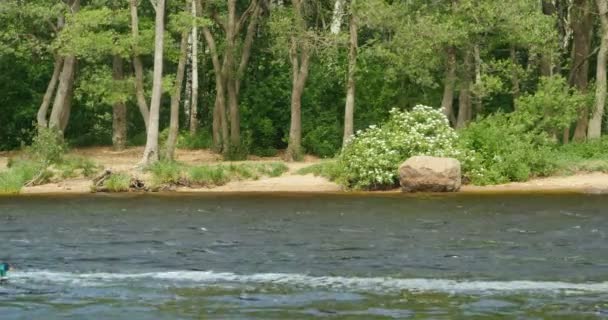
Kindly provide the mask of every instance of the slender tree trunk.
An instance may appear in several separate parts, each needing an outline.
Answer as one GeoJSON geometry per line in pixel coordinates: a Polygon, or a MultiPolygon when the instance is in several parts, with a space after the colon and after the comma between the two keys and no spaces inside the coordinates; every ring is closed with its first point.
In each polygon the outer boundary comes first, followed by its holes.
{"type": "MultiPolygon", "coordinates": [[[[198,69],[198,27],[194,24],[191,35],[192,39],[192,83],[190,113],[190,134],[192,135],[196,134],[199,125],[198,118],[198,92],[199,88],[198,69]]],[[[197,7],[195,1],[192,1],[192,14],[195,18],[198,16],[197,11],[197,7]]]]}
{"type": "Polygon", "coordinates": [[[79,62],[75,61],[74,66],[74,71],[70,80],[68,84],[67,93],[65,97],[64,104],[64,108],[63,108],[59,118],[59,125],[61,132],[65,133],[69,120],[71,112],[73,99],[74,85],[75,79],[75,75],[77,72],[78,63],[79,62]]]}
{"type": "Polygon", "coordinates": [[[608,58],[608,0],[595,0],[599,12],[599,16],[601,21],[601,44],[597,59],[596,78],[596,96],[595,107],[588,128],[588,139],[597,139],[601,137],[602,126],[602,122],[606,100],[607,90],[607,75],[606,66],[608,58]]]}
{"type": "Polygon", "coordinates": [[[164,24],[165,0],[158,0],[156,6],[155,29],[155,40],[154,63],[152,97],[150,107],[150,113],[146,144],[141,164],[148,165],[159,160],[158,147],[159,123],[159,116],[162,93],[163,58],[164,32],[164,24]]]}
{"type": "Polygon", "coordinates": [[[56,56],[54,64],[53,74],[49,83],[42,102],[37,114],[37,123],[39,128],[46,128],[48,125],[47,117],[48,115],[48,109],[51,101],[56,90],[57,85],[62,68],[63,64],[63,60],[60,56],[56,56]]]}
{"type": "Polygon", "coordinates": [[[342,18],[344,14],[344,0],[335,0],[333,13],[332,22],[330,28],[330,32],[333,34],[339,34],[341,28],[342,22],[342,18]]]}
{"type": "Polygon", "coordinates": [[[59,79],[59,83],[53,105],[49,121],[49,127],[62,131],[62,120],[66,112],[68,96],[70,93],[70,88],[74,79],[74,73],[76,61],[76,56],[71,55],[64,58],[64,62],[61,74],[59,79]]]}
{"type": "Polygon", "coordinates": [[[301,99],[305,86],[309,70],[309,60],[310,56],[307,40],[300,39],[301,45],[300,43],[301,49],[298,55],[297,50],[298,44],[296,39],[292,39],[292,52],[291,57],[292,65],[293,81],[291,103],[291,117],[288,147],[286,154],[286,161],[295,161],[300,160],[302,156],[301,143],[302,130],[301,127],[301,99]]]}
{"type": "Polygon", "coordinates": [[[471,86],[472,82],[471,71],[471,53],[467,52],[465,59],[464,68],[459,96],[459,109],[457,121],[456,126],[457,129],[464,128],[470,122],[472,114],[471,97],[471,86]]]}
{"type": "Polygon", "coordinates": [[[169,134],[166,147],[165,156],[167,160],[173,160],[179,131],[179,109],[181,97],[182,87],[184,77],[188,46],[188,33],[184,32],[182,35],[180,46],[180,56],[177,69],[174,91],[171,97],[171,106],[170,125],[169,134]]]}
{"type": "Polygon", "coordinates": [[[456,121],[453,108],[454,92],[456,77],[456,53],[454,47],[451,46],[447,48],[446,70],[443,97],[441,107],[442,105],[442,110],[453,126],[456,124],[456,121]]]}
{"type": "MultiPolygon", "coordinates": [[[[137,104],[145,124],[146,130],[148,129],[149,123],[149,110],[145,95],[143,65],[137,49],[137,45],[133,45],[133,66],[135,77],[135,84],[137,104]]],[[[132,37],[136,43],[139,39],[139,29],[138,27],[139,23],[137,5],[138,0],[130,0],[131,26],[132,37]]]]}
{"type": "MultiPolygon", "coordinates": [[[[572,83],[578,90],[585,92],[588,88],[588,83],[589,63],[588,58],[591,48],[591,37],[593,26],[593,21],[591,13],[591,0],[574,0],[573,7],[574,14],[573,25],[574,39],[573,56],[572,83]]],[[[582,141],[586,139],[587,128],[589,120],[589,111],[586,105],[580,107],[579,111],[579,115],[574,134],[574,140],[578,141],[582,141]]]]}
{"type": "MultiPolygon", "coordinates": [[[[112,136],[113,148],[116,150],[124,150],[126,146],[127,134],[126,106],[124,101],[116,101],[113,106],[113,132],[112,136]]],[[[114,55],[113,60],[113,81],[121,81],[124,79],[123,64],[123,60],[119,55],[114,55]]]]}
{"type": "MultiPolygon", "coordinates": [[[[475,80],[475,84],[477,87],[481,87],[482,78],[481,63],[482,63],[481,59],[480,48],[478,44],[475,44],[473,49],[474,57],[475,80]]],[[[481,114],[483,106],[481,93],[477,93],[474,97],[474,101],[475,109],[476,114],[481,114]]],[[[472,119],[472,111],[470,117],[472,119]]]]}
{"type": "Polygon", "coordinates": [[[230,118],[230,147],[228,151],[240,149],[240,118],[238,104],[238,99],[236,93],[235,70],[236,32],[236,0],[228,0],[228,16],[226,34],[226,46],[224,58],[226,63],[224,71],[224,75],[225,81],[230,118]]]}
{"type": "Polygon", "coordinates": [[[227,151],[228,137],[228,126],[226,116],[225,91],[224,84],[224,78],[222,72],[223,67],[220,63],[219,56],[215,42],[215,41],[208,27],[203,27],[203,35],[207,43],[211,57],[214,70],[216,86],[216,95],[213,112],[213,132],[214,148],[220,152],[227,151]]]}
{"type": "Polygon", "coordinates": [[[358,45],[358,36],[357,21],[353,6],[355,4],[355,0],[351,0],[351,10],[349,32],[349,58],[347,90],[345,109],[343,144],[344,147],[351,139],[354,133],[354,114],[355,104],[356,82],[355,76],[356,74],[358,45]]]}
{"type": "MultiPolygon", "coordinates": [[[[511,46],[510,49],[510,55],[512,66],[512,71],[511,75],[512,87],[513,87],[512,91],[514,102],[520,95],[520,81],[517,68],[518,70],[517,52],[515,46],[511,46]]],[[[515,102],[513,105],[516,106],[515,102]]]]}

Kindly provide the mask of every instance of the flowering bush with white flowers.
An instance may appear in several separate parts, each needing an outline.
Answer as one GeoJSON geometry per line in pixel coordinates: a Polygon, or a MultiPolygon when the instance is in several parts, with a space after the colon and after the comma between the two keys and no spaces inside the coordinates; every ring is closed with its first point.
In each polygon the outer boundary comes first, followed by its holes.
{"type": "Polygon", "coordinates": [[[402,162],[412,156],[422,155],[463,159],[463,153],[456,148],[458,136],[456,132],[451,128],[447,119],[440,111],[427,106],[417,105],[409,112],[396,109],[390,110],[390,119],[379,127],[371,126],[363,131],[358,131],[355,137],[343,150],[339,156],[339,161],[342,173],[341,181],[353,189],[363,189],[367,190],[392,188],[398,184],[398,168],[402,162]]]}

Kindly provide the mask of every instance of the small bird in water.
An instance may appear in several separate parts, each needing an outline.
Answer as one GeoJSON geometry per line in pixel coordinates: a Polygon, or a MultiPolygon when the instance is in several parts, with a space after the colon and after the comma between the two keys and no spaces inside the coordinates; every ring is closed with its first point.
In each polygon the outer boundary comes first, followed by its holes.
{"type": "Polygon", "coordinates": [[[11,271],[11,265],[10,265],[7,263],[0,263],[0,281],[4,281],[7,280],[7,273],[10,269],[11,271]]]}

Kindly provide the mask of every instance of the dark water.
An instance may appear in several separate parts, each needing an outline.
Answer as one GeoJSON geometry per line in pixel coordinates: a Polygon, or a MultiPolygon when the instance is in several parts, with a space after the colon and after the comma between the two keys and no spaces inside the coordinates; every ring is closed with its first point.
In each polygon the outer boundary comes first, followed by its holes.
{"type": "Polygon", "coordinates": [[[9,281],[0,285],[0,319],[306,319],[310,318],[369,319],[608,319],[608,196],[455,196],[433,197],[325,195],[277,196],[254,195],[154,196],[97,196],[83,197],[32,197],[0,198],[0,259],[16,264],[17,270],[9,274],[9,281]]]}

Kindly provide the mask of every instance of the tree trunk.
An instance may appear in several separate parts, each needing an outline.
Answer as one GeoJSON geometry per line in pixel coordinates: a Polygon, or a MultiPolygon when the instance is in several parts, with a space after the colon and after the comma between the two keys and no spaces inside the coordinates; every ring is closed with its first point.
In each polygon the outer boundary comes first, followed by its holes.
{"type": "Polygon", "coordinates": [[[596,96],[595,107],[589,125],[587,134],[589,139],[597,139],[601,137],[602,126],[602,122],[606,100],[607,88],[607,77],[606,66],[608,58],[608,0],[595,0],[597,5],[601,22],[601,44],[597,59],[596,78],[596,96]]]}
{"type": "Polygon", "coordinates": [[[450,46],[447,50],[446,69],[443,97],[441,107],[442,105],[442,110],[453,126],[456,122],[453,106],[454,94],[454,90],[456,78],[456,55],[455,48],[450,46]]]}
{"type": "Polygon", "coordinates": [[[348,72],[347,91],[345,109],[343,145],[344,146],[350,141],[354,133],[354,113],[355,103],[356,81],[355,77],[356,73],[358,44],[358,33],[356,16],[353,7],[355,0],[352,0],[350,5],[351,7],[351,11],[349,33],[350,38],[349,45],[349,59],[348,72]]]}
{"type": "Polygon", "coordinates": [[[44,128],[48,127],[48,123],[47,119],[49,106],[55,92],[63,64],[63,60],[60,56],[56,56],[54,64],[53,74],[49,83],[42,102],[37,114],[37,123],[39,128],[44,128]]]}
{"type": "Polygon", "coordinates": [[[302,156],[301,143],[302,130],[301,129],[301,99],[305,86],[309,70],[309,61],[310,55],[308,45],[305,39],[299,39],[301,49],[298,55],[298,40],[292,38],[291,58],[293,78],[291,104],[291,118],[288,144],[288,148],[286,152],[286,161],[295,161],[300,160],[302,156]]]}
{"type": "Polygon", "coordinates": [[[459,109],[457,121],[456,126],[457,129],[464,128],[470,121],[472,116],[471,95],[471,86],[472,82],[471,71],[471,58],[472,56],[470,52],[467,52],[465,57],[464,68],[459,96],[459,109]]]}
{"type": "MultiPolygon", "coordinates": [[[[149,110],[145,95],[144,84],[143,65],[137,49],[137,45],[133,45],[133,65],[135,77],[135,84],[137,104],[145,124],[146,130],[148,129],[149,123],[149,110]]],[[[139,30],[138,26],[139,22],[138,18],[137,5],[138,0],[130,0],[131,26],[131,31],[133,39],[137,42],[139,38],[139,30]]]]}
{"type": "MultiPolygon", "coordinates": [[[[113,132],[112,136],[113,148],[116,150],[124,150],[126,146],[127,134],[126,106],[124,101],[116,101],[113,106],[113,132]]],[[[124,79],[123,66],[123,61],[121,57],[117,55],[114,55],[113,60],[113,80],[117,81],[121,81],[124,79]]]]}
{"type": "Polygon", "coordinates": [[[61,135],[63,135],[63,130],[64,126],[61,119],[65,118],[66,110],[69,106],[67,104],[72,85],[74,78],[74,73],[76,61],[75,56],[71,55],[64,58],[64,62],[61,74],[59,79],[59,83],[56,95],[54,101],[49,121],[49,127],[62,131],[61,135]]]}
{"type": "Polygon", "coordinates": [[[141,164],[148,165],[159,160],[158,147],[159,123],[159,115],[162,92],[163,58],[164,32],[164,24],[165,0],[158,0],[156,6],[155,29],[155,41],[154,62],[153,83],[149,122],[147,133],[146,145],[142,159],[141,164]]]}
{"type": "Polygon", "coordinates": [[[222,71],[223,67],[220,63],[219,56],[215,42],[215,41],[208,27],[203,27],[203,35],[207,43],[211,57],[214,70],[216,86],[216,95],[213,113],[213,132],[214,148],[219,152],[227,151],[227,146],[229,142],[228,126],[226,116],[225,92],[223,72],[222,71]]]}
{"type": "Polygon", "coordinates": [[[225,62],[224,74],[227,96],[230,118],[230,147],[228,151],[237,150],[240,148],[240,123],[238,103],[238,99],[236,93],[235,70],[236,32],[236,0],[228,0],[228,11],[226,35],[225,62]]]}
{"type": "MultiPolygon", "coordinates": [[[[197,131],[199,123],[198,120],[198,92],[199,88],[198,69],[198,29],[195,23],[192,29],[192,35],[191,33],[192,41],[192,78],[190,114],[190,119],[189,123],[190,127],[190,134],[195,135],[197,131]]],[[[192,1],[192,13],[193,17],[197,17],[198,15],[195,1],[192,1]]]]}
{"type": "Polygon", "coordinates": [[[180,47],[180,55],[175,82],[174,91],[171,98],[171,106],[170,125],[169,134],[166,147],[165,156],[167,160],[173,160],[179,131],[179,109],[181,97],[182,87],[184,77],[188,46],[188,33],[183,32],[180,47]]]}
{"type": "MultiPolygon", "coordinates": [[[[571,79],[574,86],[579,90],[585,92],[588,87],[588,82],[589,64],[588,57],[590,52],[591,42],[591,36],[593,25],[593,21],[591,13],[590,0],[574,0],[573,7],[574,14],[573,25],[574,40],[573,55],[573,66],[571,79]]],[[[582,141],[586,139],[587,128],[589,120],[589,112],[587,106],[580,106],[579,115],[574,134],[574,140],[578,141],[582,141]]]]}
{"type": "Polygon", "coordinates": [[[61,132],[65,132],[68,124],[71,112],[73,99],[74,85],[75,79],[75,75],[77,72],[78,63],[79,62],[75,61],[74,66],[74,71],[68,85],[67,92],[64,102],[64,107],[60,115],[59,124],[61,132]]]}
{"type": "MultiPolygon", "coordinates": [[[[474,48],[474,58],[475,80],[475,84],[477,87],[481,87],[482,77],[481,65],[482,61],[481,62],[480,48],[478,44],[475,44],[474,48]]],[[[476,114],[481,114],[483,106],[482,103],[482,96],[479,92],[475,94],[474,100],[475,110],[476,114]]],[[[472,111],[470,117],[472,119],[472,111]]]]}
{"type": "Polygon", "coordinates": [[[333,34],[339,34],[341,28],[342,22],[342,18],[344,14],[344,0],[335,0],[333,14],[331,26],[329,31],[333,34]]]}
{"type": "Polygon", "coordinates": [[[520,95],[520,81],[517,68],[518,68],[517,53],[515,46],[511,46],[510,49],[510,55],[512,66],[511,78],[512,84],[512,91],[514,103],[513,104],[515,108],[515,101],[520,95]]]}

